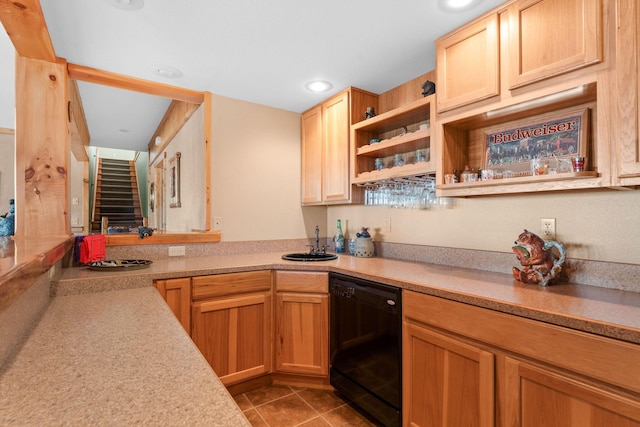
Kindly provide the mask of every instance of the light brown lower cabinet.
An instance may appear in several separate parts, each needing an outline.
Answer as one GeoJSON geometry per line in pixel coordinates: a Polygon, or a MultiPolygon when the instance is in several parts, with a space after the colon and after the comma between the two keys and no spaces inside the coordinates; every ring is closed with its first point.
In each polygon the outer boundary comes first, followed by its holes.
{"type": "Polygon", "coordinates": [[[526,427],[535,427],[548,425],[574,427],[623,427],[640,426],[640,402],[630,396],[595,385],[564,373],[559,370],[541,366],[509,357],[505,361],[507,391],[505,395],[506,425],[514,425],[526,427]]]}
{"type": "Polygon", "coordinates": [[[181,278],[161,280],[155,280],[154,285],[163,298],[167,303],[169,307],[176,316],[186,331],[190,334],[191,326],[191,278],[181,278]]]}
{"type": "Polygon", "coordinates": [[[432,331],[417,324],[404,321],[403,358],[404,374],[403,379],[404,415],[404,424],[414,426],[473,426],[490,427],[494,426],[494,377],[495,358],[493,354],[474,346],[432,331]]]}
{"type": "Polygon", "coordinates": [[[509,426],[536,427],[543,426],[566,427],[640,427],[640,346],[612,339],[410,291],[403,291],[403,426],[509,426]]]}
{"type": "Polygon", "coordinates": [[[192,278],[192,319],[191,338],[210,364],[224,385],[232,385],[270,373],[272,368],[272,275],[270,270],[260,271],[222,274],[192,278]]]}
{"type": "Polygon", "coordinates": [[[329,368],[329,352],[328,348],[329,338],[329,320],[328,273],[320,272],[308,272],[276,271],[275,338],[275,372],[293,374],[327,377],[329,368]]]}

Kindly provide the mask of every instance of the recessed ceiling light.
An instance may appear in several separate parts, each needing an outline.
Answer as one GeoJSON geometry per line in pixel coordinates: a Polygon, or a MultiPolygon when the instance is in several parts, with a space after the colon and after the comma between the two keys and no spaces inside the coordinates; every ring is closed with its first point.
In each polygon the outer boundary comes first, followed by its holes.
{"type": "Polygon", "coordinates": [[[482,0],[438,0],[438,7],[442,10],[446,12],[460,12],[465,11],[477,5],[482,0]]]}
{"type": "Polygon", "coordinates": [[[117,8],[125,10],[137,10],[141,9],[144,5],[144,0],[109,0],[112,5],[117,8]]]}
{"type": "Polygon", "coordinates": [[[316,81],[311,81],[305,84],[306,89],[307,89],[313,92],[324,92],[329,90],[333,87],[331,83],[327,81],[319,80],[314,80],[316,81]]]}
{"type": "Polygon", "coordinates": [[[157,65],[159,66],[155,66],[155,71],[156,75],[160,76],[160,77],[172,79],[179,78],[183,75],[181,71],[173,67],[162,65],[157,65]]]}

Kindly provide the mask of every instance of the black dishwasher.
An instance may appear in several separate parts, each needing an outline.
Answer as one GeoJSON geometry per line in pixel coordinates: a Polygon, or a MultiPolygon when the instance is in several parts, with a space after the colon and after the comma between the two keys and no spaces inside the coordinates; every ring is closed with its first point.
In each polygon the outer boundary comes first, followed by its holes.
{"type": "Polygon", "coordinates": [[[401,366],[401,289],[394,287],[353,277],[332,273],[330,281],[330,351],[331,357],[330,382],[336,392],[379,424],[385,426],[400,426],[402,421],[401,410],[402,371],[401,366]]]}

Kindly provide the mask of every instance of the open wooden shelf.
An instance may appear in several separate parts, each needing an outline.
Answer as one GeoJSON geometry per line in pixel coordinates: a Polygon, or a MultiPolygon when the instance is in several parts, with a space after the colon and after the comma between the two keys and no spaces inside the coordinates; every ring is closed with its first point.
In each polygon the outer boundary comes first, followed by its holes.
{"type": "Polygon", "coordinates": [[[421,162],[397,167],[387,168],[380,170],[375,170],[361,173],[351,181],[355,184],[361,184],[371,182],[421,175],[432,173],[435,173],[435,166],[434,162],[429,161],[427,162],[421,162]]]}
{"type": "Polygon", "coordinates": [[[501,107],[493,110],[481,112],[463,118],[440,119],[443,138],[441,142],[442,169],[438,171],[436,190],[439,196],[453,197],[564,190],[602,187],[602,178],[598,170],[597,153],[594,149],[597,145],[598,104],[597,82],[583,82],[573,86],[567,85],[561,91],[519,103],[499,106],[501,107]],[[444,175],[456,170],[461,171],[468,165],[473,169],[484,167],[484,159],[486,152],[486,134],[497,129],[512,129],[530,123],[540,122],[564,114],[573,114],[582,110],[588,110],[589,119],[584,126],[589,126],[584,142],[588,160],[587,171],[496,179],[466,183],[444,184],[444,175]]]}
{"type": "Polygon", "coordinates": [[[517,193],[564,190],[590,188],[596,188],[602,185],[600,176],[597,172],[591,171],[575,172],[497,179],[465,183],[445,184],[436,185],[437,195],[449,197],[490,195],[494,194],[517,193]]]}
{"type": "Polygon", "coordinates": [[[406,105],[378,115],[372,118],[361,121],[352,125],[352,130],[359,131],[365,131],[375,133],[383,133],[406,126],[408,124],[428,120],[430,116],[430,109],[435,107],[435,95],[430,95],[406,105]]]}
{"type": "Polygon", "coordinates": [[[370,157],[386,157],[396,154],[400,148],[404,152],[414,151],[425,147],[428,143],[431,133],[430,129],[426,129],[407,133],[403,135],[394,137],[389,139],[384,139],[379,142],[359,147],[356,152],[356,155],[370,157]]]}
{"type": "Polygon", "coordinates": [[[412,161],[417,150],[424,150],[427,159],[434,158],[431,128],[420,129],[420,125],[426,124],[435,125],[435,95],[431,95],[357,123],[351,126],[354,162],[355,164],[352,179],[352,184],[361,184],[378,181],[435,173],[435,161],[427,161],[415,163],[408,163],[403,166],[386,168],[381,170],[375,170],[375,158],[388,158],[397,154],[405,155],[405,160],[412,161]],[[382,139],[376,143],[370,143],[371,139],[382,139]],[[397,135],[398,131],[404,133],[397,135]]]}

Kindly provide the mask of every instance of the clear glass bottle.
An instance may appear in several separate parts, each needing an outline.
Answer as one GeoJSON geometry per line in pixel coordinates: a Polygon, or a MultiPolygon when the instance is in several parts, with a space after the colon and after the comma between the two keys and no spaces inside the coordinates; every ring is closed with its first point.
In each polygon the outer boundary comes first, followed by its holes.
{"type": "Polygon", "coordinates": [[[337,228],[336,233],[334,238],[335,244],[335,252],[338,253],[344,253],[345,251],[344,233],[343,233],[341,225],[341,221],[339,218],[337,221],[337,228]]]}

